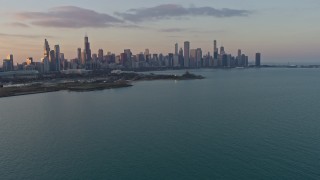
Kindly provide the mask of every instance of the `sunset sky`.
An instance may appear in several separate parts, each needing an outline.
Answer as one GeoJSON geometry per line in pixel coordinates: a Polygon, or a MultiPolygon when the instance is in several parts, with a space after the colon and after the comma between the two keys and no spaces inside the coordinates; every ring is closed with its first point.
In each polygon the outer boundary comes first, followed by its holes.
{"type": "Polygon", "coordinates": [[[65,53],[66,58],[70,59],[76,57],[76,51],[78,47],[83,48],[83,37],[87,32],[94,54],[101,48],[106,52],[120,53],[125,49],[131,49],[135,55],[148,47],[151,53],[168,53],[174,51],[174,45],[177,41],[181,47],[184,41],[191,41],[191,48],[202,48],[204,52],[213,51],[212,44],[215,38],[219,46],[223,45],[228,53],[236,55],[238,48],[248,55],[252,61],[255,52],[262,52],[264,62],[295,62],[299,61],[312,62],[320,61],[320,0],[271,0],[267,1],[247,0],[164,0],[161,1],[149,0],[80,0],[76,1],[64,0],[0,0],[1,4],[0,9],[0,59],[5,58],[9,54],[13,54],[15,62],[22,62],[28,57],[33,57],[37,62],[43,55],[44,38],[48,39],[51,49],[56,44],[61,45],[61,51],[65,53]]]}

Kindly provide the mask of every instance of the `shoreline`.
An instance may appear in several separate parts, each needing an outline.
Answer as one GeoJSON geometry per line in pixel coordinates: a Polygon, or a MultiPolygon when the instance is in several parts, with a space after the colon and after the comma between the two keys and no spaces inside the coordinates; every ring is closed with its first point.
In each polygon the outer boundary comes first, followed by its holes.
{"type": "Polygon", "coordinates": [[[117,74],[106,77],[102,79],[91,81],[90,76],[89,78],[85,78],[81,81],[77,79],[72,79],[72,82],[58,82],[50,84],[46,84],[46,81],[38,82],[35,84],[31,84],[23,86],[1,87],[0,90],[0,98],[36,94],[61,91],[65,90],[72,92],[79,92],[98,91],[108,89],[114,89],[128,87],[132,87],[131,82],[140,81],[163,80],[187,80],[204,79],[204,77],[187,72],[181,76],[173,75],[157,75],[153,74],[145,75],[147,74],[129,73],[117,74]]]}

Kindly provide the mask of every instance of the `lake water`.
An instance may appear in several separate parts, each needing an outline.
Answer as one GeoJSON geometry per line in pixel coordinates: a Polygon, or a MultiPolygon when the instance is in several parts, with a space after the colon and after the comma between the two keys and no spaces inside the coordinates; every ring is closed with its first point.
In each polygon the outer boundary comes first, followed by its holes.
{"type": "MultiPolygon", "coordinates": [[[[205,76],[205,80],[173,81],[169,80],[135,82],[133,87],[92,92],[69,92],[65,91],[50,93],[4,98],[0,98],[0,179],[203,179],[320,179],[320,69],[246,69],[218,70],[205,69],[190,71],[205,76]]],[[[183,71],[155,72],[158,73],[168,73],[183,74],[183,71]]]]}

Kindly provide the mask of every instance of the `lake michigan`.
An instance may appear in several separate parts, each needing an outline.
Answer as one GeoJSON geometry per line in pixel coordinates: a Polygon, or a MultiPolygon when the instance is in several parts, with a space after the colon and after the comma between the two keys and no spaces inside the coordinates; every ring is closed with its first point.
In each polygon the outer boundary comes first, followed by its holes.
{"type": "MultiPolygon", "coordinates": [[[[182,81],[164,80],[135,82],[133,87],[90,92],[71,92],[65,91],[4,98],[0,98],[0,179],[174,179],[320,179],[320,69],[291,69],[243,69],[217,70],[209,69],[193,70],[189,72],[203,76],[207,79],[182,81]]],[[[157,74],[182,74],[186,71],[164,71],[157,74]]]]}

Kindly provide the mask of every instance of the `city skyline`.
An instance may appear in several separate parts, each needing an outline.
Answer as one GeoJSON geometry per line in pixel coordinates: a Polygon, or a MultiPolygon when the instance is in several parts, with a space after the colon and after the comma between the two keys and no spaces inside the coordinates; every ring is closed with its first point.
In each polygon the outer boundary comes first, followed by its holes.
{"type": "Polygon", "coordinates": [[[67,59],[77,58],[77,48],[82,47],[82,38],[86,32],[90,37],[92,51],[96,54],[101,47],[105,52],[111,52],[119,54],[125,49],[130,49],[137,54],[148,48],[152,53],[175,53],[174,44],[178,43],[180,49],[185,41],[191,41],[191,49],[202,48],[203,54],[208,52],[213,53],[212,41],[217,39],[219,49],[222,45],[227,47],[226,52],[232,54],[237,54],[238,48],[250,56],[250,60],[254,60],[255,52],[262,52],[264,62],[317,61],[320,43],[316,40],[320,37],[319,33],[320,27],[315,23],[319,16],[320,3],[314,0],[300,1],[284,1],[256,2],[252,0],[247,0],[239,4],[236,0],[218,1],[162,1],[161,3],[153,1],[143,2],[139,1],[131,2],[120,0],[116,2],[99,0],[91,2],[81,1],[76,3],[66,2],[61,0],[46,2],[31,0],[23,6],[17,0],[12,1],[2,1],[7,5],[0,7],[2,14],[0,21],[2,28],[0,32],[0,58],[4,59],[8,54],[14,54],[15,61],[20,63],[30,57],[37,61],[41,59],[43,55],[42,50],[43,42],[44,37],[50,40],[51,44],[59,44],[67,59]]]}

